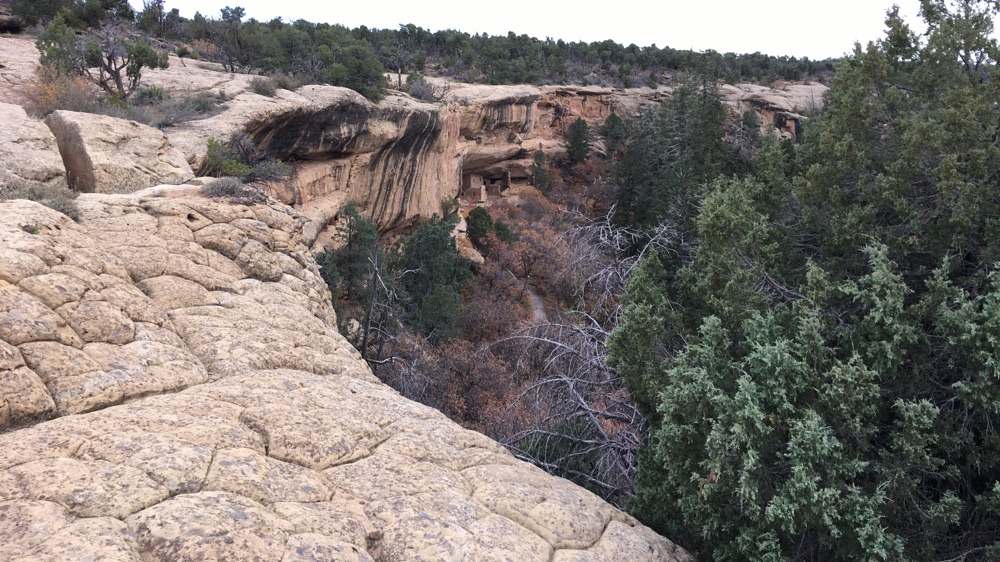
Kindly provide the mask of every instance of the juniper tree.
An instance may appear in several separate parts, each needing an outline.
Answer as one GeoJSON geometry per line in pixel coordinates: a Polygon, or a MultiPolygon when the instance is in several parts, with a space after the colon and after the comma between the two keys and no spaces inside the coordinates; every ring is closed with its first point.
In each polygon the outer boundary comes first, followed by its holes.
{"type": "Polygon", "coordinates": [[[569,160],[571,164],[579,164],[585,162],[588,156],[590,148],[588,136],[588,124],[581,118],[579,118],[571,124],[567,132],[567,152],[569,160]]]}
{"type": "Polygon", "coordinates": [[[1000,231],[1000,91],[996,77],[997,45],[990,37],[996,2],[923,0],[922,13],[929,29],[923,38],[911,32],[894,9],[888,13],[886,38],[855,50],[838,68],[823,114],[811,122],[794,166],[772,142],[755,152],[755,173],[744,179],[722,178],[705,186],[695,221],[696,245],[683,263],[649,256],[627,285],[621,327],[609,343],[611,360],[651,422],[651,444],[640,462],[638,492],[629,509],[706,560],[956,560],[1000,557],[1000,413],[1000,275],[997,271],[1000,231]]]}

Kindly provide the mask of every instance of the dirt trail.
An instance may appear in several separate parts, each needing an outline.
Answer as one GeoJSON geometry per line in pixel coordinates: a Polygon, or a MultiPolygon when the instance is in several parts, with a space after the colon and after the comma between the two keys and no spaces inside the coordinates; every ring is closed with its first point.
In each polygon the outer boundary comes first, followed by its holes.
{"type": "Polygon", "coordinates": [[[524,290],[528,293],[529,299],[529,303],[532,313],[533,322],[537,323],[547,323],[548,321],[547,315],[544,308],[544,304],[537,293],[531,285],[525,281],[521,281],[524,283],[524,290]]]}

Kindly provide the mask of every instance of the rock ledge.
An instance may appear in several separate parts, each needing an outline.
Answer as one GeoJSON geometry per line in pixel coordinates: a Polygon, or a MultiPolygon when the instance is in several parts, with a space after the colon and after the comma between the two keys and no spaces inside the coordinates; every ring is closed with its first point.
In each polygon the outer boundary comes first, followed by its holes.
{"type": "Polygon", "coordinates": [[[485,436],[458,427],[437,411],[409,401],[380,383],[336,330],[330,296],[307,249],[317,227],[282,204],[248,206],[158,196],[164,191],[146,190],[132,195],[81,195],[82,223],[28,201],[0,201],[0,560],[202,561],[207,560],[356,561],[439,560],[496,561],[689,560],[684,551],[583,489],[519,461],[485,436]]]}

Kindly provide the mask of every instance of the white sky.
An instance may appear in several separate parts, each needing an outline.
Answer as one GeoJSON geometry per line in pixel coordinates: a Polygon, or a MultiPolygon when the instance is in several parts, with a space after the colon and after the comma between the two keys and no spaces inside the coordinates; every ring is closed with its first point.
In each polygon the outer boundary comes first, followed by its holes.
{"type": "MultiPolygon", "coordinates": [[[[918,29],[919,0],[658,0],[606,0],[599,3],[586,0],[494,3],[447,0],[420,2],[413,0],[353,0],[334,2],[325,0],[166,0],[167,9],[177,8],[184,17],[192,17],[197,10],[207,17],[218,17],[220,9],[228,5],[245,7],[248,16],[265,22],[279,16],[286,21],[302,19],[314,22],[338,23],[352,28],[362,25],[372,28],[396,28],[400,24],[412,23],[429,30],[456,29],[470,33],[483,32],[493,35],[505,35],[510,31],[540,38],[592,41],[610,39],[623,44],[669,46],[674,48],[744,53],[760,52],[773,55],[805,56],[816,59],[839,56],[853,50],[854,41],[866,42],[883,36],[885,11],[894,3],[899,4],[905,19],[918,29]]],[[[129,0],[137,8],[141,8],[143,0],[129,0]]]]}

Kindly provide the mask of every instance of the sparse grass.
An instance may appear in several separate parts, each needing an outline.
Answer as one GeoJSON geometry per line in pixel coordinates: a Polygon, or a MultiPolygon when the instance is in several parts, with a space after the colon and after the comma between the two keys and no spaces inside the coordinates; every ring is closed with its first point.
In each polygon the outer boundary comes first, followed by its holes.
{"type": "Polygon", "coordinates": [[[13,199],[24,199],[37,202],[65,215],[75,221],[80,219],[80,211],[75,199],[78,194],[66,188],[57,187],[21,180],[0,186],[0,200],[13,199]]]}

